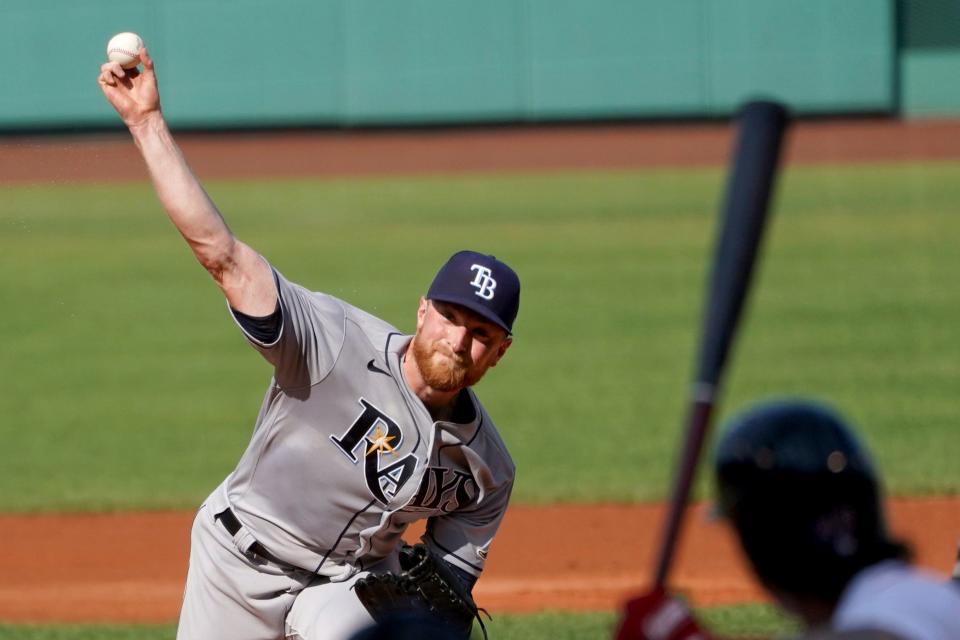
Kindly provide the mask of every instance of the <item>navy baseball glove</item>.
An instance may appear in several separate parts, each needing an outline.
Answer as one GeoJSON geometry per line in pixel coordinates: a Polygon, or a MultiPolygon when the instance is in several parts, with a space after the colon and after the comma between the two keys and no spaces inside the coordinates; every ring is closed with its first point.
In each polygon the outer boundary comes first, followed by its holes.
{"type": "Polygon", "coordinates": [[[474,618],[479,621],[485,640],[487,635],[477,607],[468,588],[445,561],[437,557],[422,542],[415,545],[404,545],[400,552],[401,574],[373,574],[360,579],[355,583],[354,588],[359,599],[378,623],[389,615],[404,611],[425,612],[442,620],[464,638],[469,638],[474,618]]]}

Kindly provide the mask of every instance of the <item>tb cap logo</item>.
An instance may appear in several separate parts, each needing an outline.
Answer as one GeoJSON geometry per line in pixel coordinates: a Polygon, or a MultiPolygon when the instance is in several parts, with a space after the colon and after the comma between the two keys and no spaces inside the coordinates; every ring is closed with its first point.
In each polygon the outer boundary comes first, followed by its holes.
{"type": "Polygon", "coordinates": [[[474,264],[470,266],[471,271],[476,271],[476,275],[470,285],[478,290],[474,294],[486,300],[492,300],[494,296],[494,291],[497,285],[496,281],[492,276],[492,272],[490,268],[479,264],[474,264]]]}
{"type": "Polygon", "coordinates": [[[510,335],[519,306],[520,284],[519,278],[514,270],[493,256],[473,251],[461,251],[456,253],[441,267],[430,286],[425,298],[459,305],[498,325],[510,335]]]}

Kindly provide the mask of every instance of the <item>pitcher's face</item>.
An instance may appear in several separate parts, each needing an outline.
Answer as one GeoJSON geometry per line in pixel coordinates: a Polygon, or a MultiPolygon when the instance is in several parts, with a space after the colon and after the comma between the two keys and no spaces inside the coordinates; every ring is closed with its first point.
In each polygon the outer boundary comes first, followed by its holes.
{"type": "Polygon", "coordinates": [[[490,367],[494,367],[512,343],[511,337],[500,327],[464,307],[455,304],[421,298],[412,352],[424,381],[431,387],[439,391],[454,391],[476,384],[490,367]]]}

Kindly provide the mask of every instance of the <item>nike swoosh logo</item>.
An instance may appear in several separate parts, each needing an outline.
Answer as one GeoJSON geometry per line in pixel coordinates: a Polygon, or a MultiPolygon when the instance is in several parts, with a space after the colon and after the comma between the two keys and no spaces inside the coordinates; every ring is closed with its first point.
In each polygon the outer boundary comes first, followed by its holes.
{"type": "Polygon", "coordinates": [[[384,370],[380,368],[375,365],[375,360],[371,359],[367,364],[367,367],[369,371],[378,373],[392,377],[392,376],[389,372],[384,370]]]}

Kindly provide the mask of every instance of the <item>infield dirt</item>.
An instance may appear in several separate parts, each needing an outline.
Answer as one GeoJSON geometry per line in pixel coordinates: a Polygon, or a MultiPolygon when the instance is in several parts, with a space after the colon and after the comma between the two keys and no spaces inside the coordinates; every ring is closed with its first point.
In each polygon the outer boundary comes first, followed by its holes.
{"type": "MultiPolygon", "coordinates": [[[[343,131],[288,131],[236,133],[229,135],[209,133],[177,133],[177,139],[195,172],[202,178],[251,178],[431,174],[657,167],[709,166],[725,164],[730,155],[733,130],[727,123],[691,124],[601,124],[556,126],[347,132],[343,131]]],[[[905,121],[872,119],[799,122],[787,136],[785,161],[789,164],[947,160],[960,158],[960,120],[905,121]]],[[[73,182],[147,179],[145,168],[127,132],[96,136],[0,137],[0,183],[73,182]]]]}
{"type": "MultiPolygon", "coordinates": [[[[89,515],[0,516],[4,544],[0,546],[0,620],[15,622],[121,622],[158,623],[176,620],[186,573],[192,512],[160,512],[89,515]]],[[[476,591],[477,601],[491,612],[524,612],[544,610],[612,610],[649,580],[663,510],[659,505],[570,505],[536,507],[512,506],[491,551],[489,563],[476,591]]],[[[709,505],[697,505],[688,516],[688,526],[670,583],[700,606],[764,601],[763,592],[752,579],[725,524],[708,519],[709,505]]],[[[893,530],[913,543],[918,563],[943,573],[949,572],[960,526],[960,498],[896,499],[889,504],[893,530]]],[[[408,538],[416,538],[422,530],[412,530],[408,538]]]]}

